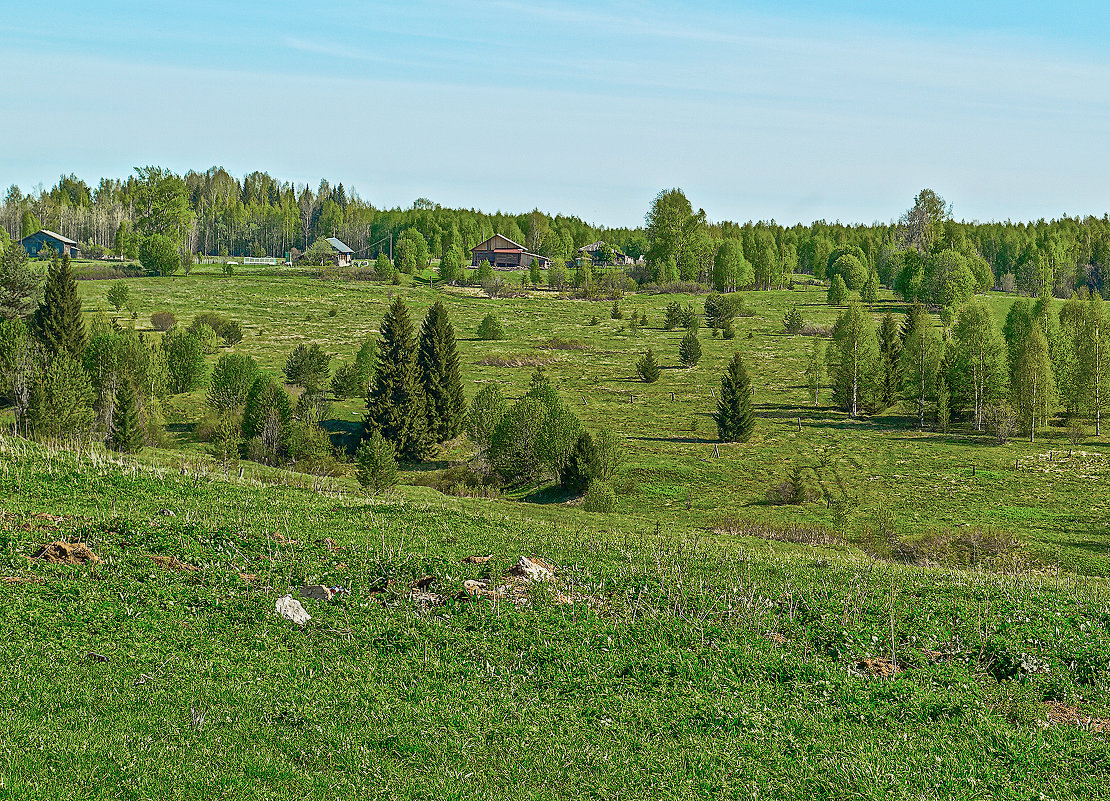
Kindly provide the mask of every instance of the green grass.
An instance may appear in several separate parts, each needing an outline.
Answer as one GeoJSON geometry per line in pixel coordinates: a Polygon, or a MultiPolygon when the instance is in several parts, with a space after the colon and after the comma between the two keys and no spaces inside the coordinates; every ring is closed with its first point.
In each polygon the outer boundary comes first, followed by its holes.
{"type": "Polygon", "coordinates": [[[1107,586],[1101,579],[1029,572],[960,572],[897,566],[842,552],[565,514],[542,523],[515,504],[464,502],[409,487],[386,501],[285,486],[282,472],[261,469],[242,482],[149,455],[136,462],[92,452],[79,455],[0,437],[0,574],[41,582],[0,585],[0,795],[7,798],[837,798],[1098,798],[1110,783],[1110,756],[1104,736],[1073,726],[1047,724],[1046,699],[1077,705],[1087,716],[1106,717],[1110,628],[1107,586]],[[559,564],[559,587],[580,601],[559,605],[551,592],[534,590],[530,606],[455,601],[422,611],[406,595],[413,581],[432,575],[434,591],[453,597],[465,580],[495,577],[524,553],[559,564]],[[349,588],[332,603],[305,601],[313,618],[302,631],[273,614],[275,599],[305,581],[349,588]],[[42,542],[83,539],[105,561],[92,567],[53,566],[29,558],[42,542]],[[906,669],[892,679],[861,675],[859,660],[891,657],[906,669]],[[160,568],[151,555],[175,556],[197,571],[160,568]],[[493,554],[486,565],[460,563],[470,554],[493,554]]]}
{"type": "MultiPolygon", "coordinates": [[[[1019,441],[1000,447],[964,428],[945,435],[916,431],[913,419],[897,412],[853,422],[830,406],[826,392],[815,408],[803,384],[809,339],[782,334],[782,314],[797,303],[808,323],[832,324],[838,312],[825,304],[822,287],[747,293],[746,304],[756,316],[737,319],[735,340],[713,339],[702,329],[703,357],[695,369],[681,368],[676,355],[682,331],[662,331],[663,308],[674,299],[702,306],[700,297],[631,295],[620,302],[626,317],[646,311],[650,323],[635,335],[609,316],[610,302],[567,299],[545,290],[522,298],[487,299],[475,291],[318,280],[289,269],[280,274],[195,274],[188,278],[130,280],[129,284],[140,308],[140,328],[153,310],[169,309],[186,325],[199,311],[219,311],[244,322],[245,338],[237,347],[276,374],[296,343],[315,340],[340,359],[351,359],[364,337],[375,332],[392,293],[402,293],[418,320],[437,298],[445,301],[457,332],[468,399],[487,383],[498,383],[511,398],[523,394],[533,369],[481,365],[481,361],[501,355],[547,359],[546,371],[589,428],[607,427],[628,438],[630,462],[619,483],[621,525],[665,524],[688,530],[706,527],[723,514],[840,528],[851,541],[865,537],[882,515],[891,515],[900,535],[912,538],[948,529],[987,527],[1015,535],[1034,561],[1099,576],[1110,571],[1107,551],[1110,498],[1090,489],[1110,481],[1110,448],[1093,438],[1079,447],[1087,456],[1059,459],[1072,449],[1062,428],[1042,432],[1035,444],[1019,441]],[[765,491],[798,465],[812,464],[821,452],[837,459],[856,504],[849,520],[820,504],[780,507],[765,504],[765,491]],[[753,374],[759,422],[751,443],[721,446],[715,458],[714,396],[723,367],[735,349],[741,352],[753,374]],[[637,381],[633,363],[650,345],[664,368],[658,384],[637,381]],[[479,320],[491,311],[500,317],[509,339],[485,343],[474,339],[479,320]],[[584,350],[551,350],[540,346],[555,337],[582,343],[584,350]]],[[[168,414],[174,445],[187,453],[201,450],[190,429],[203,410],[203,392],[171,398],[168,414]]],[[[482,502],[498,512],[537,520],[566,519],[592,526],[590,516],[562,505],[524,504],[514,501],[482,502]]],[[[108,282],[81,282],[87,308],[104,307],[108,282]]],[[[350,424],[362,418],[361,401],[337,402],[334,416],[350,424]]],[[[987,299],[1001,322],[1013,298],[993,294],[987,299]]],[[[887,296],[875,308],[875,314],[901,305],[887,296]]],[[[444,454],[451,459],[466,458],[469,449],[461,445],[444,454]]]]}

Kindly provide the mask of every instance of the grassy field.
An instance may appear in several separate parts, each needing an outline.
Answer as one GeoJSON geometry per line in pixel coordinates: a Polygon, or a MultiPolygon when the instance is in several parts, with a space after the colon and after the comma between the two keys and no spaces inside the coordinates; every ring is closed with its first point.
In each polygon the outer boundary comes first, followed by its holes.
{"type": "MultiPolygon", "coordinates": [[[[130,280],[129,284],[140,309],[140,328],[155,309],[170,309],[184,324],[201,311],[218,311],[244,322],[245,338],[237,347],[276,373],[298,342],[317,341],[340,360],[350,359],[364,337],[375,331],[392,294],[402,293],[417,320],[437,298],[445,301],[457,332],[468,399],[486,383],[498,383],[511,398],[523,394],[534,367],[495,366],[499,363],[539,362],[588,427],[612,429],[628,439],[629,465],[618,481],[620,525],[636,527],[663,525],[689,530],[715,527],[722,517],[830,527],[857,543],[885,524],[907,539],[979,528],[1017,537],[1026,557],[1042,565],[1101,576],[1109,570],[1110,496],[1094,490],[1110,482],[1110,448],[1094,437],[1073,450],[1063,429],[1046,431],[1034,445],[1016,440],[1001,448],[982,436],[959,428],[946,435],[917,431],[911,418],[892,413],[853,422],[830,405],[827,391],[816,408],[807,396],[803,372],[811,341],[782,334],[782,314],[796,303],[809,323],[830,324],[838,312],[824,303],[824,288],[797,286],[793,291],[748,292],[745,301],[755,316],[737,319],[736,338],[729,342],[702,330],[703,358],[693,370],[680,367],[676,353],[682,331],[662,331],[663,308],[674,299],[702,306],[703,297],[634,294],[620,301],[625,320],[610,319],[611,303],[569,299],[547,291],[520,298],[489,299],[472,290],[322,281],[288,271],[275,275],[262,269],[225,276],[208,267],[188,278],[130,280]],[[714,396],[725,361],[738,349],[754,375],[759,421],[755,437],[748,444],[715,446],[714,396]],[[853,502],[849,514],[818,504],[778,507],[765,503],[766,490],[794,468],[820,461],[838,466],[853,502]],[[650,345],[664,366],[660,382],[650,385],[636,379],[633,362],[650,345]],[[491,311],[501,318],[508,340],[486,343],[474,339],[479,320],[491,311]],[[626,319],[646,312],[650,325],[630,333],[626,319]],[[555,338],[579,344],[576,350],[545,347],[555,338]]],[[[593,527],[592,517],[562,503],[523,503],[516,499],[482,502],[499,513],[541,521],[560,520],[593,527]]],[[[202,411],[203,392],[172,398],[168,418],[175,445],[188,453],[202,452],[190,428],[202,411]]],[[[362,415],[358,400],[336,404],[333,428],[353,430],[362,415]]],[[[108,282],[80,282],[87,308],[104,308],[108,282]]],[[[994,294],[987,299],[1001,322],[1012,298],[994,294]]],[[[465,458],[469,450],[464,442],[446,450],[444,460],[465,458]]],[[[901,308],[888,296],[873,311],[901,308]]]]}
{"type": "Polygon", "coordinates": [[[229,480],[149,454],[137,461],[59,451],[0,436],[0,663],[0,797],[21,799],[426,798],[1085,799],[1107,797],[1110,757],[1104,734],[1110,631],[1107,586],[1102,579],[1043,572],[966,572],[904,567],[841,552],[582,517],[542,524],[505,506],[471,505],[417,489],[383,500],[289,487],[277,470],[229,480]],[[524,554],[557,564],[554,582],[523,583],[516,603],[465,594],[464,580],[498,580],[524,554]],[[312,619],[301,629],[274,615],[274,600],[306,582],[345,588],[333,601],[304,601],[312,619]],[[103,561],[80,566],[54,565],[33,557],[40,545],[58,539],[82,540],[103,561]],[[435,596],[431,606],[409,592],[417,581],[435,596]],[[492,556],[484,565],[463,562],[472,554],[492,556]]]}

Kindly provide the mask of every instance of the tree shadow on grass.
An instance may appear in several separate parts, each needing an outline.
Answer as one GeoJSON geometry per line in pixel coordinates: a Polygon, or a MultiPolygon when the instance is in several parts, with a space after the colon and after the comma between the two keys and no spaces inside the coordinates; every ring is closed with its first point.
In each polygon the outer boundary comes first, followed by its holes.
{"type": "Polygon", "coordinates": [[[559,504],[577,497],[574,493],[569,492],[563,488],[556,484],[552,484],[537,488],[526,494],[521,497],[524,502],[542,505],[559,504]]]}
{"type": "Polygon", "coordinates": [[[333,447],[352,456],[356,453],[361,440],[362,430],[362,423],[356,421],[334,420],[321,421],[320,426],[328,436],[333,447]]]}

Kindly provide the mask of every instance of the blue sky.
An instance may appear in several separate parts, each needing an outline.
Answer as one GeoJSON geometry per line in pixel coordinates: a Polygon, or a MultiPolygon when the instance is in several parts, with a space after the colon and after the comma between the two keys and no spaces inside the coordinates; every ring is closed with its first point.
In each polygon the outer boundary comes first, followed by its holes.
{"type": "Polygon", "coordinates": [[[925,185],[936,190],[966,219],[1027,219],[1108,211],[1110,120],[1110,6],[1101,3],[833,2],[502,2],[307,3],[227,1],[216,3],[20,3],[0,14],[0,184],[31,189],[72,171],[92,184],[101,175],[124,177],[135,165],[158,164],[180,171],[222,165],[238,176],[256,169],[297,182],[342,181],[379,207],[406,206],[421,195],[447,205],[510,211],[543,210],[574,214],[602,225],[638,225],[657,190],[678,185],[711,219],[869,222],[895,219],[925,185]]]}

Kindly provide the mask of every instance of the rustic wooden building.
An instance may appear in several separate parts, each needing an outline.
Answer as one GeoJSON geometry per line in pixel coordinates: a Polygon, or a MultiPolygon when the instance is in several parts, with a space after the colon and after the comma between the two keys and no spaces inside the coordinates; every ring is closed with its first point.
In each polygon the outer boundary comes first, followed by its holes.
{"type": "Polygon", "coordinates": [[[494,269],[503,270],[510,270],[528,267],[534,262],[538,262],[541,268],[547,268],[550,260],[543,256],[528,251],[521,245],[499,234],[497,234],[472,248],[472,266],[477,266],[482,260],[490,263],[494,269]]]}
{"type": "Polygon", "coordinates": [[[336,263],[338,267],[348,267],[352,264],[353,250],[340,240],[334,237],[330,237],[325,240],[335,250],[336,263]]]}
{"type": "Polygon", "coordinates": [[[78,243],[69,238],[46,229],[42,229],[23,238],[20,242],[30,256],[37,256],[44,246],[55,249],[59,256],[67,253],[72,258],[77,258],[79,254],[78,243]]]}

